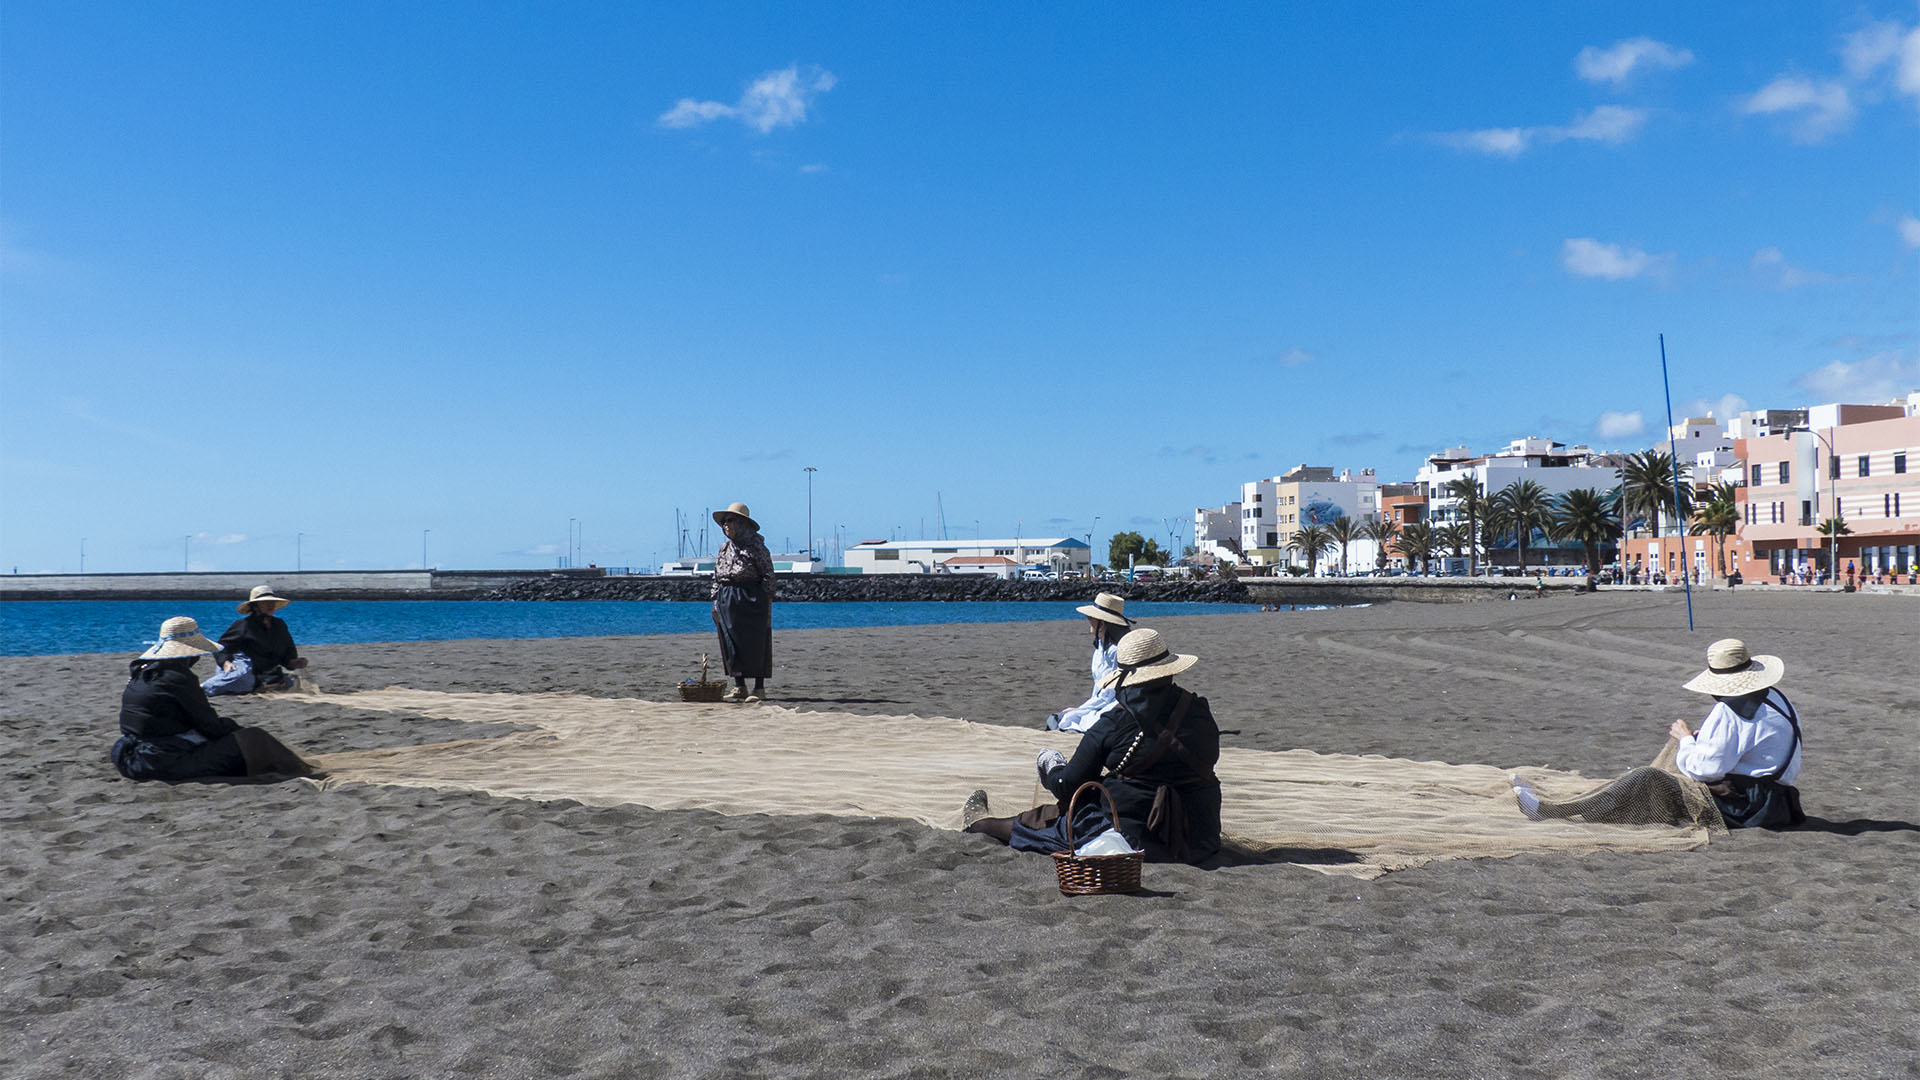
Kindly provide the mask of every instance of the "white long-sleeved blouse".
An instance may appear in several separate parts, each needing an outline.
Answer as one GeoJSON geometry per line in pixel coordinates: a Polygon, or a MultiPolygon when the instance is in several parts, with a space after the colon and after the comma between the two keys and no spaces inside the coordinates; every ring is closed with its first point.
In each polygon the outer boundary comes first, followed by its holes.
{"type": "Polygon", "coordinates": [[[1804,746],[1794,747],[1793,727],[1785,715],[1786,699],[1777,690],[1770,691],[1751,721],[1743,718],[1725,702],[1716,702],[1694,735],[1680,740],[1675,763],[1684,775],[1706,782],[1716,781],[1731,773],[1749,776],[1768,775],[1791,753],[1792,759],[1776,779],[1793,786],[1801,769],[1804,746]]]}

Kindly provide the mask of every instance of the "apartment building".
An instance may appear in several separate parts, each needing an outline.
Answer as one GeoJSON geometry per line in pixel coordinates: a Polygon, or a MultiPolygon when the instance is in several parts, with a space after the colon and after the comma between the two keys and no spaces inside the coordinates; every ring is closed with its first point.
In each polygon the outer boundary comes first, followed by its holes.
{"type": "Polygon", "coordinates": [[[1838,567],[1853,562],[1860,574],[1911,574],[1920,558],[1920,392],[1889,405],[1824,404],[1804,411],[1804,425],[1737,440],[1736,447],[1745,483],[1740,493],[1741,522],[1737,536],[1729,544],[1729,562],[1750,580],[1768,580],[1788,576],[1803,566],[1819,572],[1828,569],[1834,542],[1818,533],[1822,521],[1841,518],[1849,531],[1838,540],[1838,567]]]}
{"type": "MultiPolygon", "coordinates": [[[[1584,445],[1570,446],[1539,437],[1512,440],[1504,449],[1488,454],[1477,454],[1462,445],[1431,456],[1416,474],[1416,483],[1427,499],[1427,518],[1438,527],[1467,520],[1459,499],[1447,489],[1449,484],[1462,476],[1476,480],[1484,500],[1522,479],[1536,482],[1551,498],[1582,487],[1604,493],[1616,486],[1625,454],[1596,452],[1584,445]]],[[[1537,532],[1528,542],[1529,564],[1568,565],[1584,563],[1584,551],[1577,545],[1556,545],[1537,532]]],[[[1512,564],[1518,556],[1514,537],[1481,537],[1490,562],[1512,564]]]]}
{"type": "Polygon", "coordinates": [[[1359,523],[1378,517],[1378,481],[1373,469],[1335,471],[1329,467],[1299,466],[1279,476],[1243,484],[1240,505],[1240,547],[1246,561],[1259,565],[1289,564],[1303,561],[1287,548],[1300,528],[1310,524],[1324,526],[1343,516],[1359,523]]]}
{"type": "Polygon", "coordinates": [[[1241,551],[1241,502],[1232,502],[1217,508],[1196,508],[1194,518],[1194,546],[1197,558],[1202,562],[1221,562],[1238,563],[1244,560],[1241,551]]]}

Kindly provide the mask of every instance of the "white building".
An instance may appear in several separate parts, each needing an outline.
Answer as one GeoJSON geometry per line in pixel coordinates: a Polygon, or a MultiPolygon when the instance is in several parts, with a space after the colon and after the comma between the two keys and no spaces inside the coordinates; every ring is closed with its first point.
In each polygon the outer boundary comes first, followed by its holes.
{"type": "Polygon", "coordinates": [[[1193,547],[1203,563],[1209,561],[1239,563],[1243,558],[1240,547],[1242,503],[1232,502],[1218,508],[1199,508],[1195,510],[1193,547]]]}
{"type": "Polygon", "coordinates": [[[1336,474],[1332,468],[1300,465],[1280,476],[1243,484],[1240,506],[1240,548],[1248,562],[1259,564],[1293,563],[1299,558],[1286,547],[1298,530],[1307,524],[1324,526],[1343,516],[1358,524],[1377,518],[1379,512],[1378,481],[1373,469],[1344,470],[1336,474]]]}
{"type": "Polygon", "coordinates": [[[865,541],[845,549],[845,567],[869,574],[899,573],[982,572],[1004,564],[965,562],[946,566],[954,558],[975,559],[1005,558],[1018,568],[1034,567],[1045,570],[1089,572],[1093,553],[1089,543],[1074,537],[1022,539],[865,541]]]}
{"type": "MultiPolygon", "coordinates": [[[[1569,447],[1537,436],[1511,441],[1505,449],[1481,456],[1461,446],[1431,456],[1415,477],[1428,499],[1429,519],[1438,527],[1466,520],[1458,498],[1446,489],[1448,484],[1460,477],[1473,477],[1479,485],[1483,502],[1514,483],[1525,480],[1536,482],[1551,498],[1577,489],[1591,489],[1603,494],[1618,485],[1618,471],[1626,458],[1622,453],[1599,453],[1583,445],[1569,447]]],[[[1570,555],[1566,560],[1554,560],[1544,538],[1529,540],[1529,554],[1531,562],[1582,561],[1570,555]]],[[[1511,536],[1493,544],[1498,548],[1512,547],[1511,536]]]]}

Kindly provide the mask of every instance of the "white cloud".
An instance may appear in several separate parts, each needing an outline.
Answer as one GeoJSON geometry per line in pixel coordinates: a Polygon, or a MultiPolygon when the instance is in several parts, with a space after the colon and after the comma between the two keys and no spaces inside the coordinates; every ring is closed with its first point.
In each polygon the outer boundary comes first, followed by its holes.
{"type": "Polygon", "coordinates": [[[1563,242],[1562,260],[1564,268],[1576,276],[1593,277],[1609,280],[1625,280],[1643,276],[1664,277],[1672,268],[1673,258],[1672,254],[1650,254],[1642,250],[1617,244],[1604,243],[1592,238],[1570,238],[1563,242]]]}
{"type": "Polygon", "coordinates": [[[1747,115],[1789,114],[1794,118],[1790,130],[1795,142],[1818,143],[1850,126],[1855,112],[1849,89],[1837,81],[1818,82],[1795,76],[1780,76],[1740,103],[1740,110],[1747,115]]]}
{"type": "Polygon", "coordinates": [[[1594,425],[1596,434],[1603,439],[1614,439],[1640,435],[1645,429],[1643,414],[1639,411],[1628,412],[1604,411],[1594,425]]]}
{"type": "Polygon", "coordinates": [[[832,89],[838,80],[832,73],[813,66],[802,68],[796,64],[761,75],[750,84],[734,104],[684,98],[656,119],[660,126],[670,128],[691,128],[722,119],[732,119],[764,135],[778,128],[795,126],[806,121],[817,96],[832,89]]]}
{"type": "Polygon", "coordinates": [[[1904,35],[1902,24],[1891,20],[1873,22],[1860,30],[1843,37],[1840,52],[1845,70],[1850,77],[1857,80],[1866,79],[1899,53],[1904,35]]]}
{"type": "Polygon", "coordinates": [[[1896,227],[1902,241],[1908,248],[1920,248],[1920,219],[1910,215],[1905,215],[1897,222],[1896,227]]]}
{"type": "Polygon", "coordinates": [[[1275,358],[1280,366],[1290,368],[1297,367],[1318,359],[1315,355],[1308,351],[1298,347],[1291,347],[1275,358]]]}
{"type": "Polygon", "coordinates": [[[1916,105],[1920,105],[1920,26],[1906,33],[1901,41],[1895,66],[1894,81],[1899,92],[1915,99],[1916,105]]]}
{"type": "Polygon", "coordinates": [[[1689,50],[1672,46],[1646,37],[1638,37],[1620,41],[1605,49],[1589,46],[1582,49],[1575,59],[1575,69],[1580,78],[1592,82],[1606,82],[1620,86],[1638,67],[1674,69],[1693,63],[1694,56],[1689,50]]]}
{"type": "Polygon", "coordinates": [[[1793,383],[1821,402],[1860,403],[1881,403],[1920,387],[1920,354],[1910,355],[1898,349],[1875,354],[1857,362],[1834,361],[1797,377],[1793,383]]]}
{"type": "Polygon", "coordinates": [[[214,538],[212,542],[218,545],[228,545],[246,542],[248,538],[246,534],[224,534],[214,538]]]}
{"type": "Polygon", "coordinates": [[[1776,288],[1786,290],[1808,285],[1826,284],[1845,280],[1842,276],[1795,266],[1787,262],[1783,252],[1778,247],[1769,247],[1758,250],[1750,259],[1750,269],[1769,277],[1776,288]]]}
{"type": "Polygon", "coordinates": [[[1611,105],[1603,105],[1576,117],[1566,125],[1496,128],[1438,133],[1430,137],[1438,142],[1456,149],[1512,158],[1517,157],[1536,145],[1573,141],[1585,141],[1616,145],[1630,140],[1639,133],[1648,116],[1647,110],[1611,105]]]}
{"type": "Polygon", "coordinates": [[[1737,394],[1726,394],[1716,400],[1700,398],[1682,404],[1682,414],[1687,417],[1710,416],[1723,421],[1751,408],[1747,400],[1737,394]]]}
{"type": "Polygon", "coordinates": [[[798,171],[803,174],[813,175],[814,174],[823,174],[831,171],[828,165],[821,163],[810,163],[801,165],[798,171]]]}
{"type": "Polygon", "coordinates": [[[1571,123],[1533,127],[1487,127],[1478,131],[1443,131],[1429,137],[1443,146],[1506,158],[1517,158],[1535,146],[1557,142],[1603,142],[1614,147],[1639,134],[1647,121],[1647,110],[1631,110],[1625,106],[1599,106],[1596,110],[1573,117],[1571,123]]]}

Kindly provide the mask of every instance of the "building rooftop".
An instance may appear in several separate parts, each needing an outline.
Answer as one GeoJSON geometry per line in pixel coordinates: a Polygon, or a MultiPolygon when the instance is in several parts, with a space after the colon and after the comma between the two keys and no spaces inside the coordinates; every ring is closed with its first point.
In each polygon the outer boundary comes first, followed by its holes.
{"type": "Polygon", "coordinates": [[[891,541],[869,540],[848,549],[883,549],[906,550],[949,549],[956,551],[972,549],[1025,547],[1030,549],[1061,547],[1091,547],[1086,541],[1073,537],[1037,537],[1020,539],[1001,539],[991,538],[971,540],[950,539],[946,540],[926,539],[891,541]]]}

